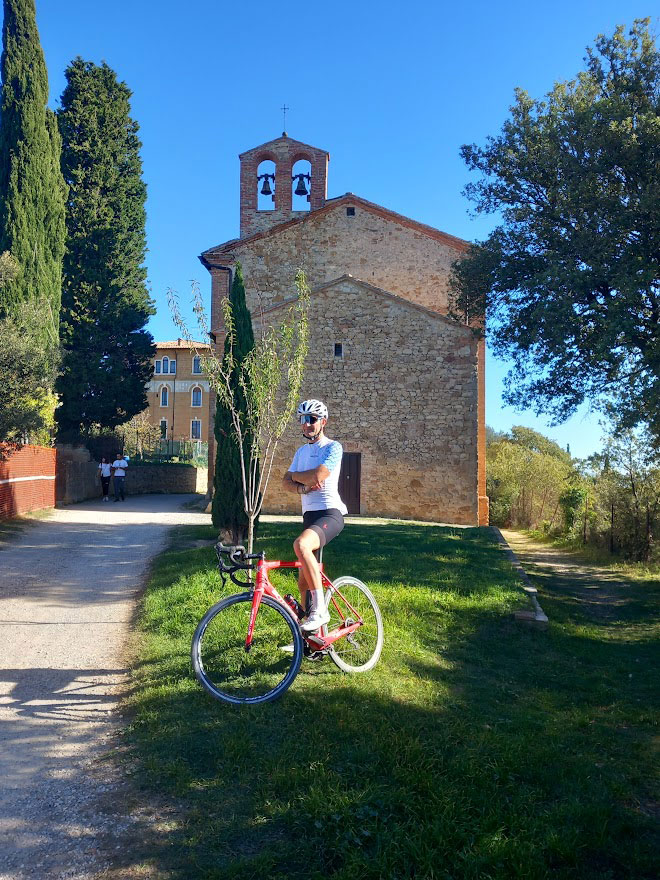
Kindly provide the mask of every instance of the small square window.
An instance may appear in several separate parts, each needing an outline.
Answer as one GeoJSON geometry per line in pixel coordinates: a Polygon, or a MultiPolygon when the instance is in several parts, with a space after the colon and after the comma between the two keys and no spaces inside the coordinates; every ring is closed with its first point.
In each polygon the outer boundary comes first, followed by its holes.
{"type": "Polygon", "coordinates": [[[343,343],[337,342],[334,345],[334,356],[339,358],[343,358],[343,343]]]}
{"type": "Polygon", "coordinates": [[[346,207],[346,215],[349,216],[355,216],[355,207],[346,207]]]}
{"type": "Polygon", "coordinates": [[[161,362],[162,361],[159,360],[155,361],[155,373],[160,375],[161,371],[161,362]]]}

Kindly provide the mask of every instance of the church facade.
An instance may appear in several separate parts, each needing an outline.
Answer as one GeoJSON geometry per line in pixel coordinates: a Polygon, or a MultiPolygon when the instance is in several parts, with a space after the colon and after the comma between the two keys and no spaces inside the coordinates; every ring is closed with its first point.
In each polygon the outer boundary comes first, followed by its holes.
{"type": "MultiPolygon", "coordinates": [[[[344,452],[340,490],[350,513],[474,525],[488,523],[488,500],[485,493],[484,341],[448,316],[448,281],[451,265],[467,248],[469,243],[351,194],[327,199],[328,153],[283,136],[241,154],[240,237],[206,250],[200,258],[212,278],[211,325],[219,339],[222,335],[220,300],[229,294],[233,267],[240,262],[245,279],[247,303],[255,318],[276,321],[295,294],[295,269],[304,268],[311,290],[309,352],[301,397],[324,399],[331,413],[326,433],[343,444],[344,452]]],[[[294,423],[282,440],[264,507],[269,512],[299,512],[299,499],[280,490],[280,477],[288,468],[302,436],[294,423]]]]}

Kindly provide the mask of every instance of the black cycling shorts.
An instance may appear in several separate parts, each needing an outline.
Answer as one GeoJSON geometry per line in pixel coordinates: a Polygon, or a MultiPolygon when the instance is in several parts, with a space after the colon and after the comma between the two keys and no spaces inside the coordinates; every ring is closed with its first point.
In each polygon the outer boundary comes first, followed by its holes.
{"type": "Polygon", "coordinates": [[[303,514],[303,522],[304,528],[314,530],[319,536],[321,549],[344,529],[344,517],[338,509],[327,509],[325,510],[318,510],[308,511],[303,514]]]}

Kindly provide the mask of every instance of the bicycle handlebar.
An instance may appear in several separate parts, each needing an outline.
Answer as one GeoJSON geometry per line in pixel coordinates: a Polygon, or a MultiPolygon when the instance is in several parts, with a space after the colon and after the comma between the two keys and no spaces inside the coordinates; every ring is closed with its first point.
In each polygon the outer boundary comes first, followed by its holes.
{"type": "Polygon", "coordinates": [[[219,541],[215,546],[216,553],[218,560],[220,571],[231,575],[235,571],[239,569],[246,570],[251,570],[255,567],[252,561],[260,559],[265,555],[262,553],[247,555],[243,545],[225,545],[219,541]],[[224,556],[227,556],[232,565],[227,565],[224,556]]]}

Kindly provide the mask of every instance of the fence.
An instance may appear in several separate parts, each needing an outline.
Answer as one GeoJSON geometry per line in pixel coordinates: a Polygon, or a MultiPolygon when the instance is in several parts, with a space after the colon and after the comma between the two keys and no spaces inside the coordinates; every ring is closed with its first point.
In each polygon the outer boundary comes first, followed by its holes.
{"type": "Polygon", "coordinates": [[[5,460],[0,460],[0,519],[5,519],[35,510],[55,507],[56,475],[56,450],[51,448],[27,445],[10,454],[5,460]]]}

